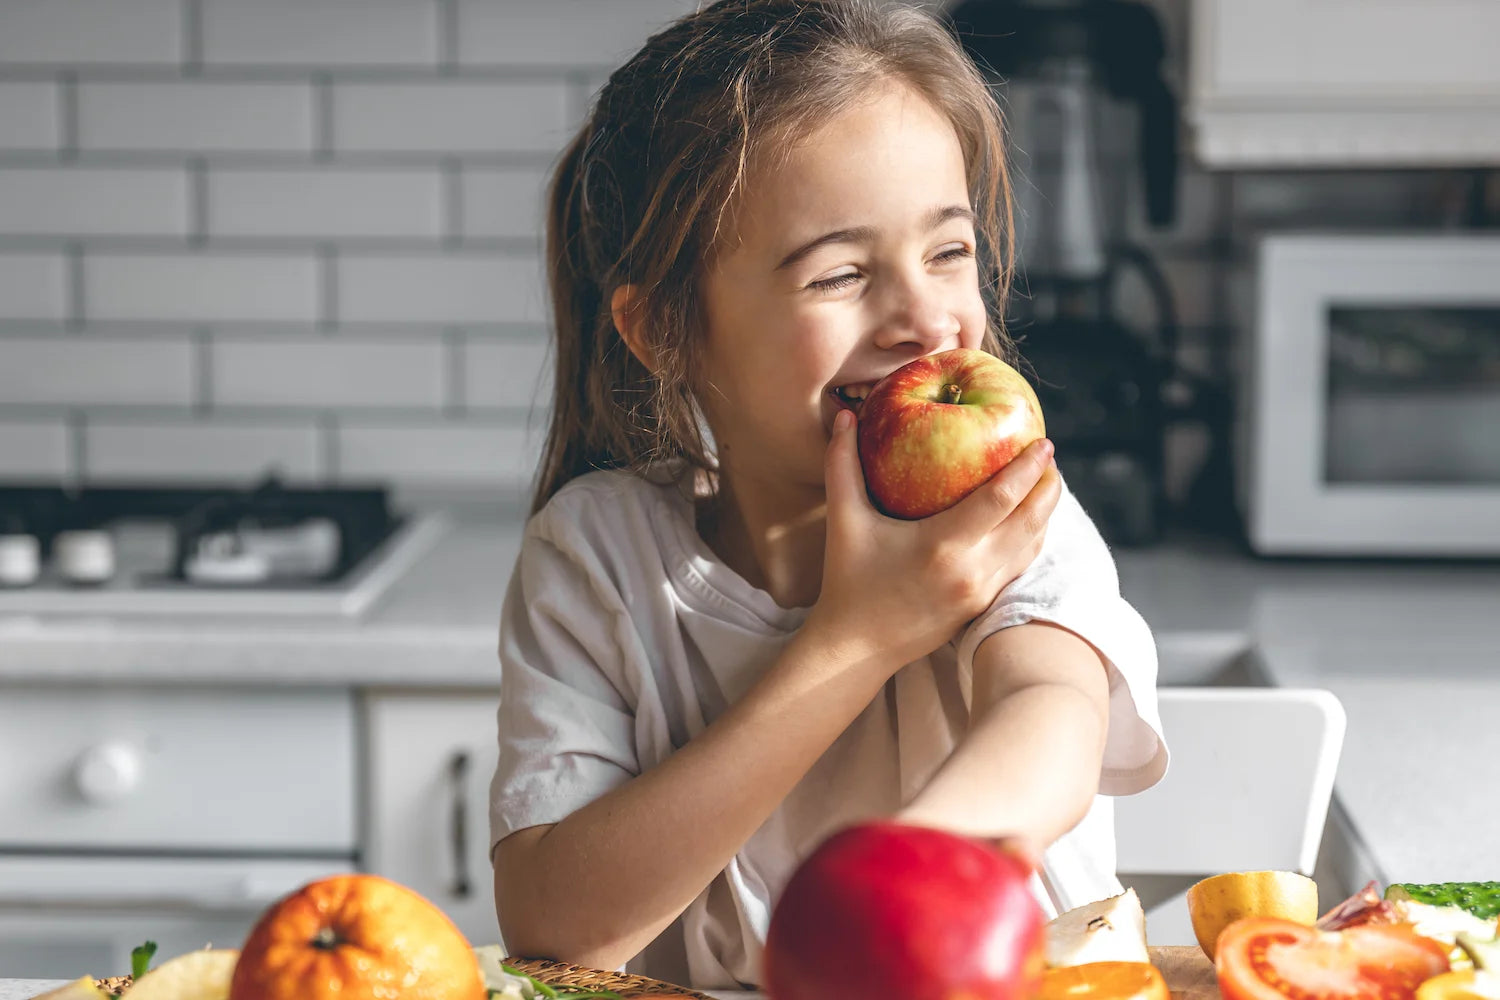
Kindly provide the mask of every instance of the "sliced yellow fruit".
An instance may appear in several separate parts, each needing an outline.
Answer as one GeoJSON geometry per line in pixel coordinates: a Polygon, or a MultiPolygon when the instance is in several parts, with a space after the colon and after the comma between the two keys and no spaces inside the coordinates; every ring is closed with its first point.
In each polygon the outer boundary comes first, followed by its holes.
{"type": "Polygon", "coordinates": [[[1417,987],[1416,1000],[1500,1000],[1500,977],[1494,973],[1469,969],[1451,971],[1425,980],[1417,987]]]}
{"type": "Polygon", "coordinates": [[[1185,896],[1194,932],[1200,946],[1211,961],[1215,958],[1216,942],[1223,929],[1236,920],[1246,917],[1270,917],[1311,925],[1316,922],[1319,914],[1316,883],[1309,877],[1291,871],[1251,871],[1227,873],[1210,877],[1193,885],[1185,896]]]}
{"type": "Polygon", "coordinates": [[[84,976],[57,989],[37,996],[32,1000],[111,1000],[108,994],[99,988],[92,977],[84,976]]]}
{"type": "Polygon", "coordinates": [[[146,973],[127,990],[126,996],[132,1000],[227,1000],[231,981],[240,952],[233,949],[203,949],[177,956],[146,973]]]}

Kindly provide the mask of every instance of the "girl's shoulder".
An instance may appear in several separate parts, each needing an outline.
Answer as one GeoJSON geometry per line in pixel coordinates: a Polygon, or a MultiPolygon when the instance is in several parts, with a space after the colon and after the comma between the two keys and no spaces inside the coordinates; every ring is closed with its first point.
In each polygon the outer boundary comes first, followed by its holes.
{"type": "Polygon", "coordinates": [[[692,525],[692,500],[683,486],[668,473],[646,475],[626,470],[611,469],[590,471],[566,483],[528,521],[525,535],[542,539],[567,550],[609,548],[657,537],[666,532],[676,533],[682,525],[692,525]]]}

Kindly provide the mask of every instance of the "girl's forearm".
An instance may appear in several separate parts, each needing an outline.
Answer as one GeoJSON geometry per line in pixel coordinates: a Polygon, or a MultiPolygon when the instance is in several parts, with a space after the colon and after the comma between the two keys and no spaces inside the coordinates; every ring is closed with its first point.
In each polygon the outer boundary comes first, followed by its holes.
{"type": "Polygon", "coordinates": [[[523,855],[497,851],[496,894],[507,948],[514,954],[551,957],[595,967],[616,968],[646,946],[716,877],[830,745],[874,698],[890,671],[868,653],[835,643],[809,625],[793,637],[764,675],[735,705],[667,760],[552,826],[523,855]]]}
{"type": "Polygon", "coordinates": [[[984,838],[1016,837],[1035,858],[1083,818],[1097,790],[1104,736],[1096,704],[1086,693],[1067,683],[1042,682],[1015,689],[977,716],[971,729],[931,780],[898,815],[902,821],[934,826],[984,838]]]}

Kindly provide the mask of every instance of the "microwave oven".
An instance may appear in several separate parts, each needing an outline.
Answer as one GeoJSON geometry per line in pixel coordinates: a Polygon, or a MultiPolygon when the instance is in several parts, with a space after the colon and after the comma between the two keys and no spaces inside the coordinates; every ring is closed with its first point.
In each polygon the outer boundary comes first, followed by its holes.
{"type": "Polygon", "coordinates": [[[1254,254],[1254,314],[1241,369],[1238,496],[1251,548],[1260,554],[1298,556],[1500,557],[1500,235],[1339,235],[1287,234],[1263,236],[1254,254]]]}

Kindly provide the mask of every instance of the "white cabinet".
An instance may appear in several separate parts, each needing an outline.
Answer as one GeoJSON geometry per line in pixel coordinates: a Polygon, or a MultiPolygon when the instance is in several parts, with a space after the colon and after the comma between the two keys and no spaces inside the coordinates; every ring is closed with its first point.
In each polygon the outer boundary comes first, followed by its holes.
{"type": "Polygon", "coordinates": [[[356,848],[354,700],[348,690],[277,691],[273,690],[110,686],[83,688],[6,686],[0,700],[0,843],[37,852],[196,852],[352,857],[356,848]]]}
{"type": "Polygon", "coordinates": [[[476,946],[500,941],[494,906],[492,870],[488,855],[488,791],[497,760],[496,716],[499,692],[421,693],[392,691],[365,694],[367,787],[365,869],[409,886],[441,907],[476,946]]]}
{"type": "Polygon", "coordinates": [[[1500,163],[1500,6],[1494,0],[1192,0],[1188,117],[1198,158],[1209,166],[1464,165],[1500,163]]]}

